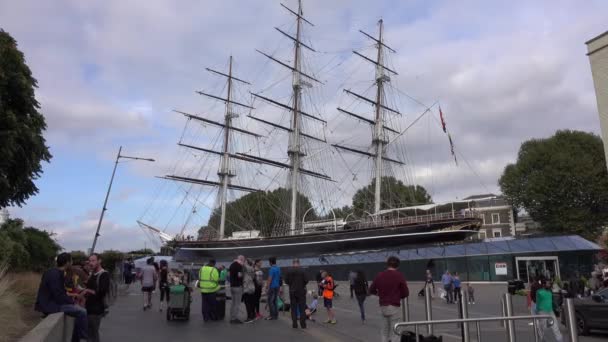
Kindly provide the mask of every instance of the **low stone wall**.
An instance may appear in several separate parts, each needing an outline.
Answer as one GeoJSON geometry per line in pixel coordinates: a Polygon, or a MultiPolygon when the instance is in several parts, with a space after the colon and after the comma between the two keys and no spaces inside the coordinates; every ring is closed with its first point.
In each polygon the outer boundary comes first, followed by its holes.
{"type": "Polygon", "coordinates": [[[62,313],[56,313],[54,314],[50,314],[37,325],[25,336],[19,342],[70,342],[74,324],[74,318],[67,316],[62,313]]]}

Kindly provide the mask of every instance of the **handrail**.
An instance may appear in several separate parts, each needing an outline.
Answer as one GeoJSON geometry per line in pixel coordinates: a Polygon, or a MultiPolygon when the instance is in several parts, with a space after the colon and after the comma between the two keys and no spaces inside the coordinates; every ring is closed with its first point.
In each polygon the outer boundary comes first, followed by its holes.
{"type": "Polygon", "coordinates": [[[393,329],[396,334],[400,334],[400,328],[410,326],[427,325],[431,324],[432,325],[448,324],[459,323],[467,323],[504,321],[527,320],[533,320],[548,319],[554,324],[552,315],[525,315],[523,316],[516,316],[506,317],[502,316],[492,317],[467,318],[457,319],[451,319],[437,320],[423,321],[401,322],[395,324],[393,329]]]}

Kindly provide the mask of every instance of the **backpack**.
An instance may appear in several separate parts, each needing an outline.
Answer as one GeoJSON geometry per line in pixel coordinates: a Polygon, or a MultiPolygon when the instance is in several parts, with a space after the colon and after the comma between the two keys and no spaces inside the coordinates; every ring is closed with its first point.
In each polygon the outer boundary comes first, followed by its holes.
{"type": "MultiPolygon", "coordinates": [[[[107,292],[103,299],[104,315],[109,314],[109,307],[115,303],[118,293],[118,288],[117,283],[113,281],[111,277],[109,279],[109,287],[107,292]]],[[[104,273],[108,273],[109,278],[109,273],[105,270],[96,276],[96,289],[100,288],[99,287],[100,276],[104,273]]]]}

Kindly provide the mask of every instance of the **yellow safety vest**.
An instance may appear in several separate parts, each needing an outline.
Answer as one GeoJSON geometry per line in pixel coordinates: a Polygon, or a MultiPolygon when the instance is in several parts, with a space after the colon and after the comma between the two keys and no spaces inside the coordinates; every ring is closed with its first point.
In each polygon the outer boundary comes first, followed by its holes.
{"type": "Polygon", "coordinates": [[[218,270],[214,267],[210,266],[203,266],[199,272],[199,286],[201,293],[213,293],[219,291],[220,287],[218,283],[219,279],[219,274],[218,270]]]}

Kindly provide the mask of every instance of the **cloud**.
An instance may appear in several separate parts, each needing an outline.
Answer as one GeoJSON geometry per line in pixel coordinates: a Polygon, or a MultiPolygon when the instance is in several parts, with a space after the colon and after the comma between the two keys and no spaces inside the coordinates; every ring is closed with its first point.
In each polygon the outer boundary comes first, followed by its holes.
{"type": "MultiPolygon", "coordinates": [[[[588,2],[584,7],[570,1],[543,2],[421,1],[371,3],[367,1],[305,1],[305,15],[316,27],[305,26],[304,40],[319,52],[315,54],[305,52],[304,69],[326,83],[305,93],[304,109],[329,121],[326,129],[308,120],[302,125],[306,133],[362,149],[370,149],[371,128],[335,111],[338,105],[372,119],[373,108],[356,102],[341,91],[344,87],[373,97],[374,66],[351,54],[352,49],[373,57],[373,43],[358,32],[359,28],[376,35],[376,19],[384,17],[386,42],[398,51],[385,62],[400,73],[392,78],[387,104],[404,112],[404,117],[391,117],[390,124],[404,130],[425,108],[411,97],[429,106],[439,100],[455,143],[460,165],[454,164],[446,138],[438,127],[436,106],[387,151],[391,156],[408,161],[406,167],[392,166],[388,172],[410,183],[421,184],[431,191],[435,201],[446,201],[477,193],[498,192],[497,181],[505,165],[514,161],[520,144],[526,139],[550,136],[555,130],[567,128],[598,132],[598,119],[584,41],[605,30],[606,3],[588,2]]],[[[205,66],[226,71],[228,55],[235,56],[235,73],[254,84],[250,88],[238,84],[233,96],[250,103],[250,90],[290,103],[291,73],[253,51],[258,48],[292,64],[291,43],[274,30],[274,26],[293,33],[293,17],[276,4],[264,1],[188,1],[168,3],[110,1],[95,3],[68,0],[52,4],[24,1],[0,4],[0,23],[16,37],[40,85],[37,95],[49,124],[48,137],[54,154],[112,161],[119,143],[132,155],[156,158],[157,163],[130,163],[124,177],[130,186],[117,192],[122,206],[134,212],[143,212],[161,226],[177,233],[186,223],[189,231],[204,223],[215,193],[212,189],[153,180],[154,175],[177,174],[214,179],[219,160],[201,152],[176,147],[178,140],[217,151],[222,147],[218,129],[190,121],[184,130],[185,118],[170,111],[176,109],[199,114],[221,121],[224,114],[223,104],[196,95],[195,89],[225,96],[224,79],[206,73],[205,66]],[[144,177],[146,189],[134,190],[144,177]],[[194,207],[198,213],[188,222],[194,207]]],[[[304,188],[318,206],[347,205],[355,191],[372,178],[373,162],[311,142],[306,142],[305,167],[331,175],[337,181],[329,184],[305,177],[304,188]]],[[[269,136],[259,141],[232,135],[235,150],[286,161],[287,134],[245,118],[249,112],[239,110],[235,125],[269,136]]],[[[235,163],[235,183],[268,189],[286,184],[287,173],[265,166],[235,163]]],[[[86,244],[92,226],[85,207],[56,225],[71,227],[61,233],[69,245],[86,244]]],[[[123,214],[108,221],[108,239],[122,245],[121,235],[135,240],[138,230],[123,214]]],[[[288,126],[290,113],[255,100],[253,115],[288,126]]],[[[22,214],[37,220],[36,210],[26,207],[22,214]]]]}

